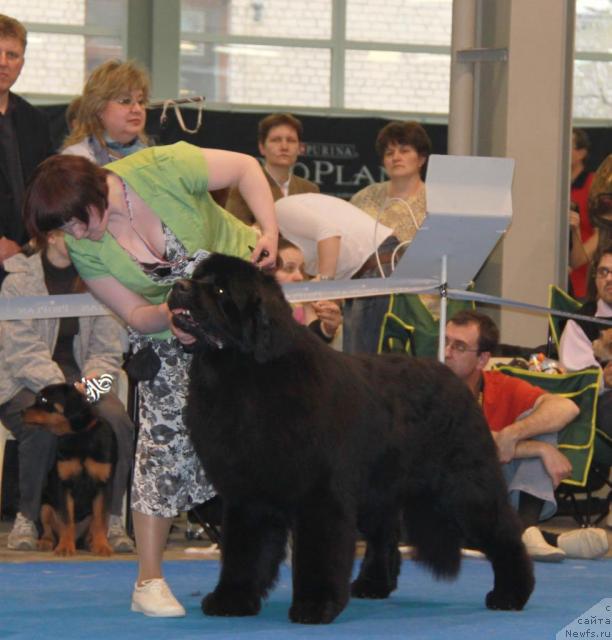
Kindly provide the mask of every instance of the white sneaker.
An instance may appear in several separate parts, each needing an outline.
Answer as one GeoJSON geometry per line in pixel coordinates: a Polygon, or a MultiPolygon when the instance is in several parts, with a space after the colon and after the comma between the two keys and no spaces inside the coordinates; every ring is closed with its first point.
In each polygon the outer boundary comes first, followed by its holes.
{"type": "Polygon", "coordinates": [[[531,526],[524,531],[522,536],[522,540],[526,548],[528,554],[534,561],[549,562],[559,562],[563,560],[566,555],[565,551],[560,548],[551,545],[547,543],[539,529],[535,526],[531,526]]]}
{"type": "Polygon", "coordinates": [[[109,523],[107,535],[109,544],[114,552],[119,553],[127,553],[134,552],[135,548],[134,543],[130,537],[127,534],[122,523],[121,516],[111,515],[109,519],[109,523]]]}
{"type": "Polygon", "coordinates": [[[31,551],[37,549],[38,531],[34,522],[28,519],[20,513],[17,513],[13,527],[8,536],[7,543],[7,549],[14,550],[31,551]]]}
{"type": "Polygon", "coordinates": [[[600,528],[584,528],[570,531],[559,535],[557,545],[565,552],[568,557],[584,559],[594,559],[606,555],[608,548],[608,539],[606,531],[600,528]]]}
{"type": "Polygon", "coordinates": [[[144,581],[142,585],[135,584],[132,597],[131,610],[135,612],[140,612],[147,616],[156,617],[181,617],[186,615],[186,611],[174,596],[163,578],[157,578],[144,581]]]}

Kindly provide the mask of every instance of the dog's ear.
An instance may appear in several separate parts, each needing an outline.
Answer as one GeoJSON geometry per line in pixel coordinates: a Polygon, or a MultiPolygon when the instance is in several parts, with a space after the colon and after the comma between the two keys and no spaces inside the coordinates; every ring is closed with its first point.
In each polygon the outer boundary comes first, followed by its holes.
{"type": "Polygon", "coordinates": [[[276,359],[289,351],[293,340],[291,325],[284,323],[285,310],[272,298],[263,298],[259,296],[252,302],[250,335],[245,337],[256,362],[263,363],[276,359]]]}

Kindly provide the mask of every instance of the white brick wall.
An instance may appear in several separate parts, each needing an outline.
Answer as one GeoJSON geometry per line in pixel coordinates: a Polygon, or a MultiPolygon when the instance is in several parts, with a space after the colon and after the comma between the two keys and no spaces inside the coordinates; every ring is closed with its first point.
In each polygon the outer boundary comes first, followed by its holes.
{"type": "Polygon", "coordinates": [[[267,55],[248,55],[249,47],[238,47],[233,49],[243,53],[230,53],[227,69],[228,94],[231,102],[246,104],[284,104],[292,106],[308,105],[324,107],[328,105],[329,89],[329,51],[322,49],[299,49],[267,47],[263,51],[259,48],[259,52],[267,55]]]}
{"type": "Polygon", "coordinates": [[[347,0],[347,39],[397,43],[423,43],[450,46],[452,9],[452,2],[448,0],[347,0]]]}
{"type": "MultiPolygon", "coordinates": [[[[329,107],[330,83],[330,50],[267,47],[257,49],[259,55],[253,55],[253,47],[225,47],[227,54],[216,57],[224,66],[219,72],[225,81],[217,84],[227,92],[209,98],[237,103],[329,107]]],[[[346,59],[345,106],[351,108],[447,113],[448,107],[449,59],[445,56],[376,52],[348,51],[346,59]]],[[[388,43],[423,43],[445,45],[450,44],[452,0],[347,0],[347,38],[360,41],[380,41],[388,43]]],[[[331,34],[331,12],[333,0],[228,0],[228,32],[233,34],[276,37],[329,38],[331,34]]],[[[84,36],[30,33],[26,65],[14,89],[20,93],[78,94],[82,87],[88,50],[84,36]]],[[[612,119],[612,63],[588,62],[575,64],[574,117],[612,119]]],[[[82,26],[87,20],[87,0],[0,0],[0,11],[26,22],[82,26]]],[[[577,50],[609,51],[612,40],[612,0],[577,0],[577,50]]],[[[206,19],[197,20],[198,6],[205,7],[207,3],[190,0],[192,28],[204,29],[206,19]]],[[[95,0],[106,3],[114,12],[117,0],[95,0]]],[[[198,88],[189,86],[183,90],[199,92],[198,88]]]]}
{"type": "Polygon", "coordinates": [[[346,108],[376,109],[385,111],[407,111],[447,113],[450,76],[450,56],[436,56],[425,54],[410,54],[386,52],[348,51],[345,78],[345,104],[346,108]]]}
{"type": "Polygon", "coordinates": [[[255,36],[317,38],[329,38],[331,34],[331,14],[332,4],[331,0],[232,0],[230,15],[230,33],[235,34],[255,36]]]}
{"type": "Polygon", "coordinates": [[[26,53],[26,61],[21,76],[13,87],[16,93],[43,93],[66,95],[73,95],[81,92],[84,83],[85,63],[85,37],[80,35],[52,34],[40,34],[30,33],[28,37],[28,45],[26,53]]]}
{"type": "Polygon", "coordinates": [[[14,17],[21,21],[54,24],[85,25],[85,0],[0,0],[0,13],[14,17]]]}

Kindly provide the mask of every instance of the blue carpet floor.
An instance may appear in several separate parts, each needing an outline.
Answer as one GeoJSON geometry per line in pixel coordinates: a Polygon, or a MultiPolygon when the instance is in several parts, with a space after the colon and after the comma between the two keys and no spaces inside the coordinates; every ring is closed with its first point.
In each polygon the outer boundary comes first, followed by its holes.
{"type": "Polygon", "coordinates": [[[225,619],[204,617],[200,610],[200,600],[216,583],[219,567],[215,561],[179,561],[166,563],[167,578],[175,594],[187,608],[187,617],[180,619],[151,619],[129,611],[131,589],[136,567],[132,562],[49,563],[0,564],[0,639],[129,639],[133,638],[216,639],[290,640],[294,638],[359,640],[377,638],[411,640],[449,639],[454,640],[474,639],[535,640],[554,639],[558,631],[602,599],[612,596],[612,559],[591,562],[569,561],[556,565],[536,564],[536,590],[525,610],[519,613],[492,612],[483,607],[484,595],[492,586],[491,565],[481,560],[469,559],[464,561],[460,578],[453,583],[437,582],[412,561],[404,561],[399,589],[386,601],[353,600],[337,620],[329,626],[304,626],[291,624],[287,617],[291,597],[290,570],[283,565],[279,582],[258,617],[225,619]]]}

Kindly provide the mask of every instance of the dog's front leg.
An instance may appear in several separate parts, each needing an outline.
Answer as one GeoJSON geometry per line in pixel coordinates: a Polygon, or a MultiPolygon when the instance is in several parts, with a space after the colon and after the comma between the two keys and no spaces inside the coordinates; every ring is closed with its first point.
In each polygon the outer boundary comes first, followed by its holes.
{"type": "Polygon", "coordinates": [[[64,504],[61,514],[57,514],[57,521],[59,540],[57,545],[54,550],[55,555],[70,556],[76,554],[75,528],[74,511],[74,500],[69,489],[65,489],[64,504]]]}
{"type": "Polygon", "coordinates": [[[205,614],[219,616],[239,616],[256,615],[261,607],[261,601],[275,581],[279,565],[283,558],[287,539],[288,524],[285,515],[274,507],[251,501],[238,505],[233,505],[224,498],[224,510],[222,526],[222,570],[218,586],[202,600],[202,609],[205,614]]]}
{"type": "Polygon", "coordinates": [[[316,624],[329,623],[339,615],[349,601],[349,585],[354,558],[356,521],[354,511],[348,504],[351,500],[344,501],[333,496],[318,493],[311,500],[301,505],[295,526],[293,561],[293,600],[289,613],[290,621],[305,624],[316,624]]]}
{"type": "Polygon", "coordinates": [[[57,528],[57,517],[52,507],[47,504],[43,504],[41,508],[40,517],[43,531],[41,536],[37,543],[37,548],[42,551],[52,551],[55,542],[54,537],[54,532],[57,528]]]}
{"type": "Polygon", "coordinates": [[[61,484],[59,509],[55,512],[56,518],[57,533],[59,538],[58,544],[54,551],[55,554],[64,556],[76,554],[75,524],[74,501],[70,488],[71,481],[81,473],[82,469],[81,462],[76,458],[71,459],[57,461],[57,471],[61,484]]]}
{"type": "Polygon", "coordinates": [[[88,539],[90,551],[95,555],[108,556],[112,555],[112,549],[109,544],[107,535],[108,529],[108,505],[110,501],[111,482],[113,471],[113,466],[111,463],[99,462],[87,457],[84,464],[85,469],[90,478],[99,483],[99,488],[92,505],[92,517],[88,533],[88,539]]]}
{"type": "Polygon", "coordinates": [[[108,525],[108,521],[105,495],[101,490],[94,499],[92,507],[93,514],[89,528],[88,537],[90,550],[93,554],[107,557],[112,555],[112,549],[109,544],[107,535],[108,525]]]}

